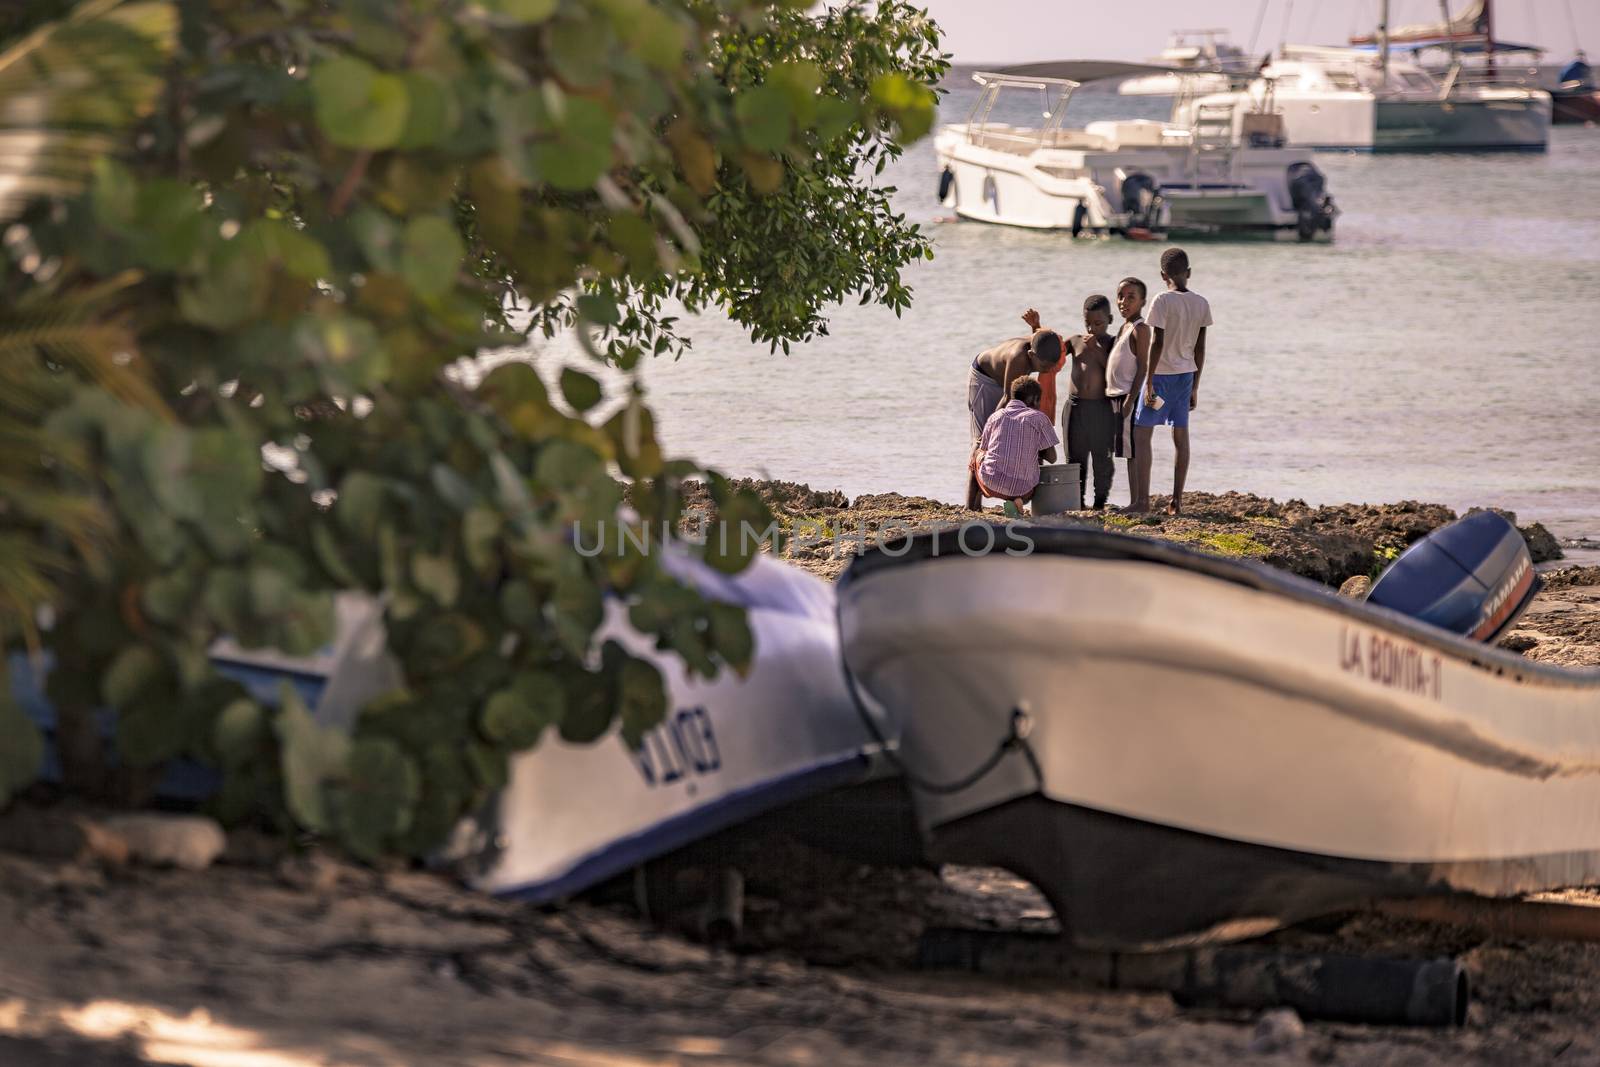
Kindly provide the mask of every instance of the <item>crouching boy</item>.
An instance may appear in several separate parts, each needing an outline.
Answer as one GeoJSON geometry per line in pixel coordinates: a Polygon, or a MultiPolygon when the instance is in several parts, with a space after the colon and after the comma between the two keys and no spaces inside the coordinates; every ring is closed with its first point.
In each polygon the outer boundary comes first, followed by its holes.
{"type": "Polygon", "coordinates": [[[1037,380],[1025,377],[1012,382],[1010,402],[989,416],[970,461],[969,497],[977,494],[1006,501],[1020,510],[1032,498],[1039,483],[1041,462],[1054,462],[1059,439],[1050,418],[1039,409],[1043,390],[1037,380]]]}

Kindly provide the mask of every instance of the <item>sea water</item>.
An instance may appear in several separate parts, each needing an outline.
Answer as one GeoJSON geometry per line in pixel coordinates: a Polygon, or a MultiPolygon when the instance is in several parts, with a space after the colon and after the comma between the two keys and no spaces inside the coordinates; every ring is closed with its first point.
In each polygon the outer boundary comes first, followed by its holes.
{"type": "MultiPolygon", "coordinates": [[[[1189,242],[1193,289],[1210,299],[1215,320],[1192,435],[1189,489],[1238,490],[1314,503],[1424,501],[1510,508],[1568,538],[1600,535],[1600,128],[1555,127],[1548,153],[1405,156],[1321,153],[1315,158],[1341,211],[1333,243],[1200,240],[1189,242]]],[[[1158,291],[1160,243],[1073,239],[1063,234],[947,220],[935,198],[938,173],[931,137],[912,147],[880,180],[897,187],[896,206],[932,234],[937,257],[907,270],[915,301],[904,315],[851,304],[829,312],[830,336],[774,354],[714,312],[683,322],[695,345],[683,358],[647,360],[641,371],[667,448],[737,475],[783,478],[855,494],[891,491],[959,502],[964,491],[968,445],[965,381],[977,352],[1026,330],[1018,316],[1031,305],[1059,331],[1080,331],[1082,300],[1134,274],[1158,291]]],[[[1069,126],[1104,117],[1162,117],[1168,102],[1083,90],[1068,109],[1069,126]]],[[[564,362],[587,362],[570,338],[533,344],[527,354],[549,375],[564,362]]],[[[962,121],[976,98],[971,85],[952,78],[940,120],[962,121]]],[[[1153,482],[1157,494],[1171,489],[1171,435],[1157,430],[1153,482]]],[[[1041,110],[1030,96],[996,118],[1036,125],[1041,110]]],[[[1125,474],[1119,468],[1112,503],[1126,500],[1125,474]]]]}

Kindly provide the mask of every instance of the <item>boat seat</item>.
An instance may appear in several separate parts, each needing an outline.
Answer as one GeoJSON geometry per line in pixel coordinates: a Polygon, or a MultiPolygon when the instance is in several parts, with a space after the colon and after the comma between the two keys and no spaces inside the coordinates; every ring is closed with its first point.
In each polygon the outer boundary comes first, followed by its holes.
{"type": "Polygon", "coordinates": [[[1118,147],[1161,147],[1174,143],[1168,131],[1172,128],[1166,123],[1150,120],[1102,120],[1087,124],[1085,131],[1111,145],[1118,147]]]}

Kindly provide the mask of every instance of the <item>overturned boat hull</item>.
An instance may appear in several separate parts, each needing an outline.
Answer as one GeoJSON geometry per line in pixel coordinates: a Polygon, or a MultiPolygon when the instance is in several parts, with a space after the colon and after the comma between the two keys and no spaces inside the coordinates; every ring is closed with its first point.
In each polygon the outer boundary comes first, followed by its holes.
{"type": "Polygon", "coordinates": [[[965,555],[954,531],[858,560],[840,591],[847,664],[869,704],[881,706],[897,726],[920,827],[937,859],[1004,866],[1034,881],[1050,899],[1069,938],[1086,948],[1153,949],[1244,937],[1378,897],[1451,892],[1505,895],[1600,880],[1600,674],[1548,668],[1285,576],[1143,539],[1074,529],[1015,526],[967,529],[969,548],[995,538],[992,551],[965,555]]]}

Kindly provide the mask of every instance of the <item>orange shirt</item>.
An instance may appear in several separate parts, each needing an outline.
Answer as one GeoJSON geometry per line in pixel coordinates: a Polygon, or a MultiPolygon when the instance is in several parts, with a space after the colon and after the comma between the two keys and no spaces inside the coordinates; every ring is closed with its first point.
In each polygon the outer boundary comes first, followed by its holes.
{"type": "Polygon", "coordinates": [[[1056,403],[1057,398],[1056,381],[1057,374],[1066,365],[1067,353],[1063,343],[1063,353],[1057,364],[1053,367],[1038,373],[1037,378],[1041,386],[1041,400],[1039,410],[1047,415],[1053,426],[1057,418],[1056,403]]]}

